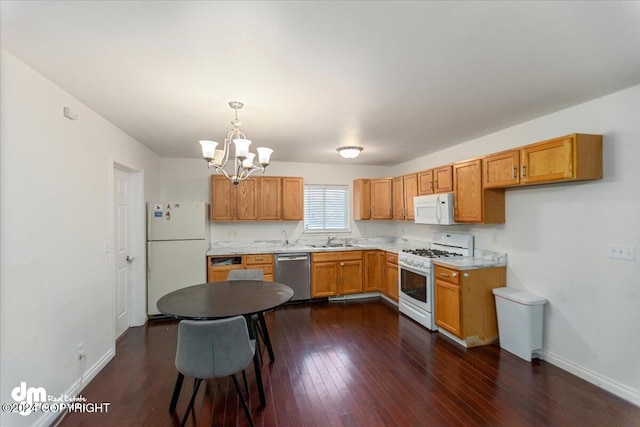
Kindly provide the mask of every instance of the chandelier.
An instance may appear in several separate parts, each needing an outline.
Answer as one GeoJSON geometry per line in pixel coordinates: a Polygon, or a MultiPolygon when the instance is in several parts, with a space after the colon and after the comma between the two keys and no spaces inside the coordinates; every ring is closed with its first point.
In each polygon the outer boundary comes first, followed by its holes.
{"type": "Polygon", "coordinates": [[[238,110],[243,108],[244,103],[237,101],[232,101],[228,104],[235,112],[235,119],[231,121],[233,128],[228,134],[222,146],[218,147],[220,144],[214,141],[206,140],[199,141],[201,145],[204,159],[208,162],[208,168],[213,167],[217,173],[223,174],[227,178],[236,186],[242,181],[246,179],[255,171],[261,169],[263,173],[265,169],[269,164],[270,156],[274,150],[266,147],[257,147],[258,159],[259,166],[254,165],[255,154],[248,151],[249,147],[252,142],[246,138],[245,134],[241,132],[239,128],[242,124],[238,119],[238,110]],[[234,166],[230,173],[225,170],[230,155],[230,145],[231,141],[235,144],[234,166]]]}

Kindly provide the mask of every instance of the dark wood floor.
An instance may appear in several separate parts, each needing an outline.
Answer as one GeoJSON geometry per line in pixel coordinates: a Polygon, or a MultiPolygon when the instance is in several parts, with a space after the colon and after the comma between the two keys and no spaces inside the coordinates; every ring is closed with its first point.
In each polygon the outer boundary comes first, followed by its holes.
{"type": "MultiPolygon", "coordinates": [[[[492,345],[466,350],[436,333],[432,333],[397,312],[394,307],[375,299],[357,302],[290,305],[268,314],[267,318],[277,359],[271,366],[266,359],[262,369],[267,400],[266,408],[260,408],[252,366],[247,369],[251,390],[250,407],[256,426],[559,426],[640,426],[640,413],[637,407],[545,362],[528,363],[492,345]]],[[[177,325],[176,321],[154,321],[143,327],[132,328],[117,342],[117,355],[82,393],[88,402],[111,402],[107,414],[70,414],[62,420],[60,426],[177,426],[187,406],[192,381],[186,380],[175,415],[169,415],[168,407],[176,376],[174,364],[177,325]]],[[[186,425],[211,426],[248,426],[231,380],[209,380],[205,390],[201,388],[195,405],[196,411],[186,425]]]]}

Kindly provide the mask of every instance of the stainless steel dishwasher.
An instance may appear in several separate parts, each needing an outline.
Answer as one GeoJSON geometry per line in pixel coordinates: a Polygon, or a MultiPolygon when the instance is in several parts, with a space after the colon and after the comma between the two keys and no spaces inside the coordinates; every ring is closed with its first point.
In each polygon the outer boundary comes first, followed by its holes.
{"type": "Polygon", "coordinates": [[[291,301],[309,300],[311,292],[310,287],[310,258],[309,253],[282,253],[275,256],[275,281],[286,285],[293,289],[294,293],[291,301]]]}

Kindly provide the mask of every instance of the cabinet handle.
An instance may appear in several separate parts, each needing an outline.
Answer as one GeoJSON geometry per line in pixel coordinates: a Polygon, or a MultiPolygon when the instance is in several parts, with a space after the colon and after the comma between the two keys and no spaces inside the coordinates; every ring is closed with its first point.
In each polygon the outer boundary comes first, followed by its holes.
{"type": "Polygon", "coordinates": [[[526,177],[526,165],[522,165],[521,168],[521,177],[524,178],[526,177]]]}
{"type": "Polygon", "coordinates": [[[512,179],[515,179],[516,177],[517,169],[514,165],[512,172],[512,179]]]}
{"type": "Polygon", "coordinates": [[[438,182],[436,179],[434,182],[434,188],[438,188],[438,182]]]}
{"type": "Polygon", "coordinates": [[[429,189],[433,189],[434,185],[433,186],[433,181],[430,181],[429,184],[429,189]]]}
{"type": "Polygon", "coordinates": [[[444,277],[450,277],[448,274],[444,273],[440,273],[438,274],[444,277]]]}

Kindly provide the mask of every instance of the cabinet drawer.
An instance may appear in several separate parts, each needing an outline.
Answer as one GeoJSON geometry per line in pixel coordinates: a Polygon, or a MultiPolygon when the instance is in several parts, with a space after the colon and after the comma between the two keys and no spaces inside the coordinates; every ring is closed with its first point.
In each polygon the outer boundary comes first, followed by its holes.
{"type": "Polygon", "coordinates": [[[398,253],[386,252],[386,261],[393,264],[397,264],[398,262],[398,253]]]}
{"type": "Polygon", "coordinates": [[[261,264],[272,264],[273,262],[273,254],[253,254],[251,255],[245,255],[244,258],[244,262],[246,265],[261,264]]]}
{"type": "Polygon", "coordinates": [[[460,275],[459,271],[440,266],[435,266],[435,276],[436,280],[443,280],[455,284],[460,284],[460,275]]]}
{"type": "Polygon", "coordinates": [[[329,262],[333,261],[356,260],[362,260],[362,251],[358,250],[352,251],[325,252],[312,253],[312,262],[329,262]]]}
{"type": "Polygon", "coordinates": [[[273,264],[266,264],[262,265],[259,264],[255,265],[248,266],[248,269],[259,269],[263,270],[263,274],[266,276],[267,275],[273,275],[274,271],[273,264]]]}

